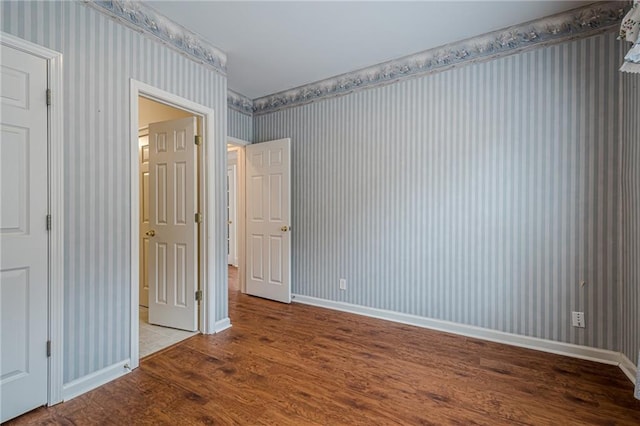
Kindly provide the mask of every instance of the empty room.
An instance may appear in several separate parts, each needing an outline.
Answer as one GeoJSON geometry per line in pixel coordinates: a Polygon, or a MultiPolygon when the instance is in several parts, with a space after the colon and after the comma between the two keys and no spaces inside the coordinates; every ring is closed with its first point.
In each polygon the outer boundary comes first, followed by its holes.
{"type": "Polygon", "coordinates": [[[640,3],[636,1],[42,1],[0,1],[0,226],[0,422],[10,424],[168,424],[316,425],[459,424],[640,424],[640,3]]]}

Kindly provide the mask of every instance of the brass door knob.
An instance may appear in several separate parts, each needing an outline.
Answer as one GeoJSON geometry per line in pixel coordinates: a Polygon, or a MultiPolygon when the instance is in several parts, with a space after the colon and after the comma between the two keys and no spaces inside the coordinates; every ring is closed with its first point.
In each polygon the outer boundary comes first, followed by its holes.
{"type": "Polygon", "coordinates": [[[155,235],[155,231],[153,230],[149,230],[151,231],[148,231],[144,234],[150,237],[156,236],[155,235]]]}
{"type": "Polygon", "coordinates": [[[286,232],[290,230],[291,228],[288,226],[283,226],[279,229],[283,232],[286,232]]]}

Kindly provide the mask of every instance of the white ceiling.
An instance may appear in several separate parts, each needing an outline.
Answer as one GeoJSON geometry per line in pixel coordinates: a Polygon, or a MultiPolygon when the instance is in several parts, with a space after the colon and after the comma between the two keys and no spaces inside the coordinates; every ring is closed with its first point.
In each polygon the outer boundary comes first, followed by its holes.
{"type": "Polygon", "coordinates": [[[208,40],[227,54],[228,88],[253,99],[449,43],[582,6],[590,1],[513,1],[417,1],[411,2],[389,1],[316,2],[306,1],[273,2],[269,1],[152,1],[146,2],[159,12],[208,40]]]}

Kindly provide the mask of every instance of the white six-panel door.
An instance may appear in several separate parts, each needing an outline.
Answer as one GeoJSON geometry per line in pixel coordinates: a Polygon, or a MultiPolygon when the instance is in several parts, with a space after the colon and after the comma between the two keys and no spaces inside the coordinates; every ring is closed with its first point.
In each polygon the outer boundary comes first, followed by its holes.
{"type": "Polygon", "coordinates": [[[246,218],[247,234],[246,248],[247,262],[246,285],[247,293],[253,295],[290,304],[291,298],[291,180],[290,139],[271,141],[246,146],[246,218]]]}
{"type": "Polygon", "coordinates": [[[48,234],[46,227],[48,185],[47,180],[47,109],[46,104],[47,60],[1,45],[0,73],[1,104],[0,169],[0,340],[0,421],[5,421],[47,403],[47,378],[48,372],[46,346],[48,334],[48,234]]]}
{"type": "Polygon", "coordinates": [[[149,242],[148,262],[149,266],[149,323],[192,331],[197,331],[197,302],[194,297],[197,287],[197,224],[194,219],[197,208],[196,188],[197,176],[197,148],[194,142],[196,133],[196,117],[189,117],[181,119],[149,124],[149,218],[150,228],[148,232],[149,242]]]}

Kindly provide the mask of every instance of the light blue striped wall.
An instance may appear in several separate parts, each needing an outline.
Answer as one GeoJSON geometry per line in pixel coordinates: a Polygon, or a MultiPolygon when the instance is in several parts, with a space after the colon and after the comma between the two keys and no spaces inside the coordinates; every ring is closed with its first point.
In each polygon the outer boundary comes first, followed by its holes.
{"type": "Polygon", "coordinates": [[[231,108],[228,108],[228,121],[227,130],[229,136],[244,140],[249,142],[253,141],[253,121],[252,116],[242,113],[231,108]]]}
{"type": "Polygon", "coordinates": [[[610,33],[461,68],[254,117],[255,141],[292,137],[293,172],[293,291],[299,294],[473,325],[517,334],[617,350],[619,345],[618,274],[619,133],[618,72],[623,47],[610,33]],[[570,326],[570,312],[576,310],[586,312],[587,329],[577,329],[570,326]],[[347,278],[348,291],[338,290],[338,278],[347,278]]]}
{"type": "MultiPolygon", "coordinates": [[[[63,53],[64,93],[52,96],[64,102],[65,174],[65,212],[64,379],[66,383],[127,358],[129,353],[130,269],[131,259],[130,247],[129,114],[129,78],[133,78],[215,109],[215,175],[220,179],[211,194],[223,210],[225,201],[226,125],[227,82],[225,77],[77,2],[1,2],[1,30],[63,53]]],[[[227,286],[226,257],[221,249],[217,254],[213,280],[216,284],[217,320],[227,316],[227,286]]],[[[219,247],[224,247],[225,222],[215,223],[213,231],[219,247]]]]}
{"type": "Polygon", "coordinates": [[[621,74],[622,84],[622,112],[621,153],[621,197],[622,201],[620,233],[621,237],[621,249],[622,317],[621,350],[632,362],[640,362],[637,358],[640,350],[640,74],[621,74]]]}

